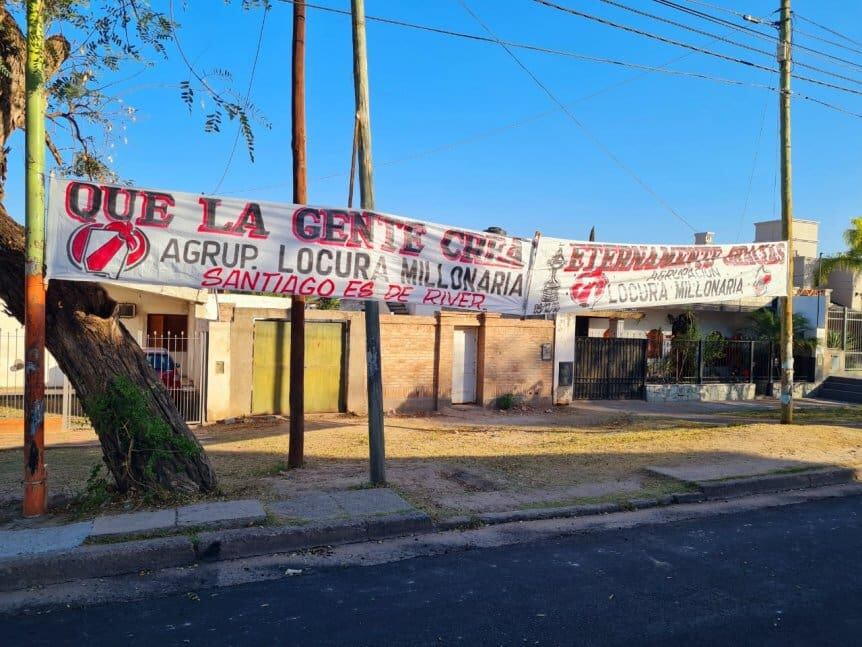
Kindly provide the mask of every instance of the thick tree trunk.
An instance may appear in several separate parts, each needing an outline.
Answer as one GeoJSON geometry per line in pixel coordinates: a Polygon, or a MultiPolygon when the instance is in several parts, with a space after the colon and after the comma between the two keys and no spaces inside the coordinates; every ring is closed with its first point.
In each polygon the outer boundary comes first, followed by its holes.
{"type": "MultiPolygon", "coordinates": [[[[102,447],[104,460],[122,492],[134,489],[155,493],[209,491],[216,489],[216,477],[205,453],[172,402],[166,389],[147,361],[139,346],[114,316],[116,304],[101,286],[91,283],[51,281],[47,294],[47,347],[79,395],[85,410],[91,417],[102,447]],[[125,430],[101,427],[92,413],[95,402],[118,377],[124,377],[140,390],[147,414],[165,422],[174,436],[185,444],[194,447],[194,451],[141,451],[134,448],[125,430]]],[[[24,229],[15,223],[0,203],[0,295],[12,315],[23,322],[24,250],[24,229]]]]}
{"type": "MultiPolygon", "coordinates": [[[[216,489],[216,478],[208,459],[171,400],[167,391],[148,363],[139,346],[119,323],[115,315],[115,303],[98,284],[52,281],[47,292],[47,346],[74,387],[93,423],[101,443],[104,459],[121,492],[136,489],[152,493],[210,491],[216,489]],[[123,425],[100,422],[93,414],[101,398],[118,383],[118,378],[126,378],[135,388],[138,409],[136,417],[158,422],[163,433],[158,442],[142,443],[134,437],[131,421],[123,421],[123,425]]],[[[24,230],[8,216],[3,203],[7,154],[6,143],[11,134],[24,125],[24,68],[25,38],[15,19],[0,0],[0,60],[5,70],[0,76],[0,296],[11,314],[24,323],[24,230]]],[[[46,78],[52,78],[69,55],[70,45],[61,34],[45,39],[46,78]]]]}

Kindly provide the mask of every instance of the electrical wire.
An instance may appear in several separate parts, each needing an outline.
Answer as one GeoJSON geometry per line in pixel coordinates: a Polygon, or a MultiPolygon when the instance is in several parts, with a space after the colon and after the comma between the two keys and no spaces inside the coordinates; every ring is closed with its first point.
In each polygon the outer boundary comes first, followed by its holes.
{"type": "MultiPolygon", "coordinates": [[[[577,104],[643,77],[651,72],[713,81],[733,85],[757,88],[777,92],[779,88],[768,85],[710,76],[704,74],[666,69],[671,65],[692,56],[698,50],[691,50],[656,67],[624,61],[581,55],[574,52],[557,50],[507,41],[501,41],[510,47],[521,48],[548,54],[563,56],[587,62],[604,63],[638,70],[642,73],[604,87],[594,92],[576,99],[572,104],[577,104]]],[[[539,113],[447,143],[398,157],[376,162],[378,166],[387,167],[423,158],[478,141],[528,124],[557,113],[558,108],[539,113]]],[[[366,15],[366,20],[477,41],[498,44],[495,39],[376,16],[366,15]]],[[[792,90],[792,96],[853,117],[862,119],[862,114],[792,90]]],[[[291,183],[285,182],[221,192],[226,195],[281,188],[291,183]]],[[[308,8],[350,17],[350,11],[306,2],[308,8]]],[[[345,171],[316,177],[316,182],[345,176],[345,171]]],[[[294,0],[279,0],[287,4],[292,4],[294,0]]]]}
{"type": "MultiPolygon", "coordinates": [[[[575,9],[557,4],[548,0],[533,0],[535,3],[596,22],[665,43],[706,54],[720,59],[745,65],[763,71],[775,72],[775,69],[757,63],[697,47],[687,43],[666,37],[579,11],[575,9]]],[[[852,94],[862,95],[862,91],[857,90],[829,82],[802,75],[794,75],[797,79],[852,94]]]]}
{"type": "Polygon", "coordinates": [[[598,139],[596,135],[581,122],[574,114],[520,59],[509,47],[498,38],[495,34],[481,19],[478,15],[471,10],[464,0],[458,0],[461,5],[497,43],[501,46],[514,61],[548,97],[555,104],[585,133],[594,145],[598,148],[648,193],[663,207],[693,231],[696,231],[694,227],[666,201],[630,167],[626,164],[598,139]]]}
{"type": "MultiPolygon", "coordinates": [[[[245,104],[248,105],[250,99],[256,72],[260,56],[267,17],[269,10],[269,5],[265,4],[263,10],[263,15],[261,20],[257,42],[245,97],[245,104]]],[[[217,194],[227,176],[236,152],[241,135],[243,129],[238,125],[231,149],[223,172],[212,193],[217,194]]]]}
{"type": "Polygon", "coordinates": [[[794,11],[793,15],[797,18],[812,25],[817,27],[842,39],[859,46],[862,46],[862,42],[856,40],[838,31],[821,24],[794,11]]]}
{"type": "MultiPolygon", "coordinates": [[[[654,72],[705,79],[730,85],[740,85],[778,91],[777,88],[767,85],[711,76],[699,73],[662,69],[624,61],[590,56],[568,51],[509,41],[499,41],[509,47],[597,63],[608,64],[654,72]]],[[[475,41],[497,44],[499,42],[487,37],[388,18],[378,16],[366,15],[366,21],[376,22],[475,41]]],[[[776,69],[764,66],[748,61],[731,57],[709,50],[644,32],[644,34],[670,44],[676,45],[692,52],[707,54],[725,60],[742,64],[759,70],[777,73],[776,69]]],[[[792,92],[795,97],[817,103],[823,106],[857,118],[859,114],[828,102],[796,92],[792,92]]],[[[794,75],[795,79],[854,94],[862,94],[862,92],[806,76],[794,75]]],[[[308,8],[350,17],[350,10],[341,9],[310,3],[305,3],[308,8]]],[[[284,3],[293,4],[296,0],[278,0],[284,3]]],[[[622,26],[629,31],[634,29],[622,26]]],[[[533,0],[542,4],[542,0],[533,0]]],[[[633,31],[641,33],[638,29],[633,31]]]]}
{"type": "MultiPolygon", "coordinates": [[[[719,36],[713,33],[682,23],[646,12],[613,0],[599,0],[603,3],[661,22],[701,35],[708,36],[727,43],[765,56],[771,59],[775,57],[773,53],[750,45],[719,36]]],[[[799,61],[795,61],[796,66],[808,69],[849,82],[862,85],[862,80],[832,72],[828,70],[799,61]]],[[[534,0],[540,4],[549,6],[553,4],[542,0],[534,0]]],[[[567,8],[561,5],[553,5],[553,7],[566,12],[567,8]]],[[[590,16],[577,11],[576,15],[584,17],[590,16]]],[[[599,18],[592,15],[591,19],[599,18]]]]}
{"type": "Polygon", "coordinates": [[[767,100],[764,104],[759,131],[756,141],[754,157],[751,170],[749,177],[744,204],[740,217],[736,234],[735,242],[739,242],[743,225],[747,214],[759,155],[760,144],[764,130],[769,102],[767,100]]]}
{"type": "Polygon", "coordinates": [[[684,0],[688,3],[707,7],[708,8],[715,9],[728,14],[743,18],[745,18],[747,14],[719,5],[701,0],[684,0]]]}
{"type": "MultiPolygon", "coordinates": [[[[766,34],[756,29],[743,25],[739,25],[727,20],[702,11],[683,6],[670,0],[652,0],[661,5],[713,23],[725,27],[729,27],[753,37],[768,41],[774,45],[778,44],[778,36],[766,34]]],[[[856,70],[862,70],[862,63],[844,58],[795,42],[794,49],[807,52],[811,54],[834,62],[843,67],[856,70]]],[[[794,35],[801,32],[794,27],[794,35]]],[[[770,22],[766,24],[775,27],[774,23],[770,22]]],[[[862,55],[862,51],[856,51],[862,55]]]]}
{"type": "MultiPolygon", "coordinates": [[[[409,161],[420,159],[478,141],[494,135],[514,129],[553,115],[559,112],[556,107],[497,127],[482,131],[466,137],[399,157],[376,162],[377,166],[382,167],[394,166],[409,161]]],[[[582,103],[612,90],[640,79],[652,72],[674,72],[667,67],[692,56],[694,52],[687,52],[669,60],[657,67],[646,70],[600,88],[571,102],[573,106],[582,103]]],[[[228,191],[221,193],[232,194],[272,189],[288,186],[289,182],[275,184],[228,191]]],[[[315,181],[322,181],[347,175],[344,171],[315,178],[315,181]]],[[[755,86],[775,90],[767,86],[759,86],[755,86]]]]}
{"type": "Polygon", "coordinates": [[[857,54],[862,55],[862,49],[853,48],[829,39],[824,38],[810,32],[800,29],[796,26],[794,26],[794,36],[801,35],[816,41],[822,42],[834,47],[852,52],[857,54]]]}

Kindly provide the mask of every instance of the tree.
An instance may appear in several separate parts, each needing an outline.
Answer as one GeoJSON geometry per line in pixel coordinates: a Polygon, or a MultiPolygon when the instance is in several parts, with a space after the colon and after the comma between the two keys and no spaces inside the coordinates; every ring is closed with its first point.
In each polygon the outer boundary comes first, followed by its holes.
{"type": "Polygon", "coordinates": [[[855,272],[862,271],[862,217],[851,218],[851,226],[844,231],[843,238],[848,250],[839,254],[821,258],[818,273],[818,283],[826,282],[833,271],[840,269],[855,272]]]}
{"type": "MultiPolygon", "coordinates": [[[[207,457],[138,346],[116,317],[116,304],[97,283],[52,281],[47,292],[47,347],[76,390],[100,440],[104,460],[121,493],[134,489],[154,494],[216,490],[216,476],[207,457]]],[[[60,32],[45,39],[49,129],[46,144],[57,166],[65,172],[102,180],[111,179],[110,160],[99,148],[99,136],[109,138],[119,120],[134,119],[134,110],[106,93],[101,77],[132,61],[147,63],[143,51],[166,56],[165,42],[176,38],[176,25],[171,18],[151,9],[145,0],[103,0],[101,4],[84,0],[46,0],[46,24],[60,32]],[[71,160],[65,159],[56,140],[63,137],[75,151],[71,160]],[[81,39],[70,42],[65,34],[77,34],[81,39]]],[[[24,231],[8,214],[3,204],[10,136],[24,125],[24,67],[26,43],[22,30],[21,2],[0,2],[0,296],[13,316],[23,323],[24,231]]],[[[222,112],[239,121],[251,155],[252,143],[247,104],[218,88],[215,79],[226,79],[226,74],[205,75],[189,68],[194,80],[181,83],[182,97],[190,106],[196,87],[210,97],[215,108],[206,117],[206,131],[218,130],[222,112]]]]}
{"type": "MultiPolygon", "coordinates": [[[[780,331],[781,327],[780,316],[771,308],[764,307],[750,313],[750,323],[745,335],[754,341],[768,341],[776,345],[780,344],[780,331]]],[[[793,338],[794,352],[801,353],[812,351],[816,345],[816,339],[807,338],[806,334],[810,327],[809,319],[800,313],[794,313],[793,318],[793,338]]]]}

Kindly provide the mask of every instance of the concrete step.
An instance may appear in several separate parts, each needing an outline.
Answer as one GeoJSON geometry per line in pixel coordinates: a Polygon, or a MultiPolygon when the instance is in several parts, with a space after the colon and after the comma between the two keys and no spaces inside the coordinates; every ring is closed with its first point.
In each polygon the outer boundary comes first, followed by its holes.
{"type": "Polygon", "coordinates": [[[827,382],[822,383],[822,388],[830,389],[834,391],[844,392],[851,393],[862,393],[862,386],[850,385],[845,383],[827,382]]]}
{"type": "Polygon", "coordinates": [[[830,384],[838,384],[857,387],[862,389],[862,377],[858,378],[854,377],[838,376],[828,376],[823,383],[830,384]]]}
{"type": "Polygon", "coordinates": [[[843,391],[824,386],[822,386],[816,394],[818,398],[842,402],[855,403],[862,403],[862,392],[843,391]]]}

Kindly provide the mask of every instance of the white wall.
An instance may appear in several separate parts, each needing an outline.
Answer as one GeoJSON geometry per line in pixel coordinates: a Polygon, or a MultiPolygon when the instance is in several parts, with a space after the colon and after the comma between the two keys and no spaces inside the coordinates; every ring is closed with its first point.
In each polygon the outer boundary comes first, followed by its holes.
{"type": "MultiPolygon", "coordinates": [[[[743,331],[748,325],[749,313],[710,311],[694,311],[700,330],[704,335],[716,330],[726,337],[731,337],[743,331]]],[[[624,320],[623,337],[645,338],[650,330],[658,328],[666,335],[671,335],[672,327],[667,315],[671,314],[675,316],[681,314],[685,310],[676,308],[660,309],[652,308],[642,310],[646,316],[640,320],[624,320]]]]}
{"type": "Polygon", "coordinates": [[[555,404],[567,404],[571,402],[573,393],[572,386],[560,387],[558,383],[559,373],[559,366],[561,362],[573,362],[574,356],[575,325],[576,317],[574,313],[558,313],[555,320],[553,392],[555,404]]]}
{"type": "MultiPolygon", "coordinates": [[[[0,389],[7,389],[13,391],[23,390],[24,380],[23,362],[24,358],[24,328],[16,319],[6,314],[4,301],[0,300],[0,389]]],[[[58,367],[56,361],[50,353],[46,353],[45,369],[46,373],[46,385],[51,388],[62,387],[63,376],[58,367]]]]}
{"type": "Polygon", "coordinates": [[[851,309],[858,310],[862,309],[862,300],[857,292],[862,291],[856,288],[858,283],[859,273],[854,271],[849,271],[837,269],[832,272],[828,279],[828,286],[832,291],[831,300],[838,304],[851,309]]]}

